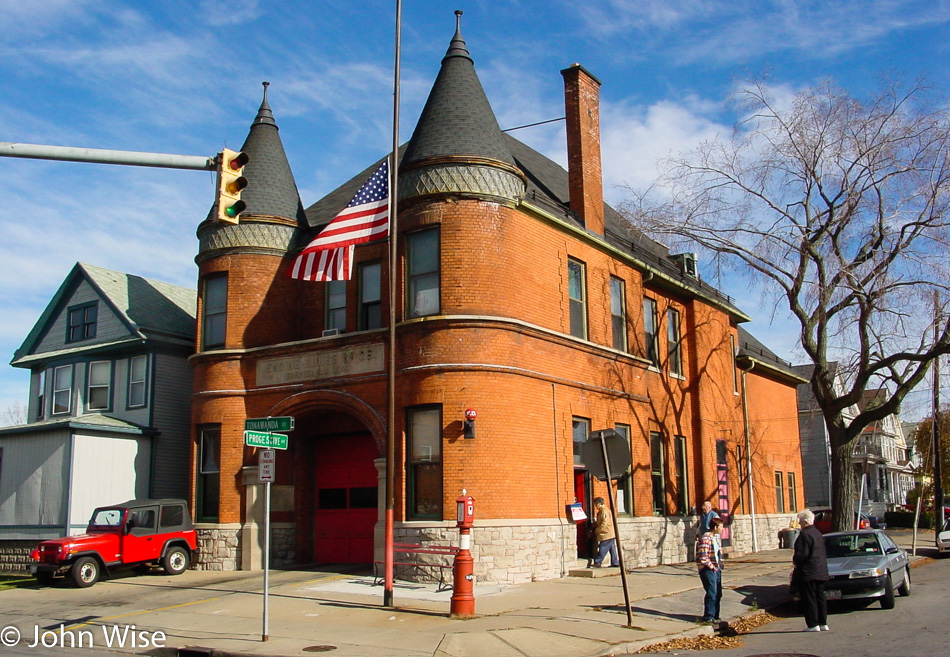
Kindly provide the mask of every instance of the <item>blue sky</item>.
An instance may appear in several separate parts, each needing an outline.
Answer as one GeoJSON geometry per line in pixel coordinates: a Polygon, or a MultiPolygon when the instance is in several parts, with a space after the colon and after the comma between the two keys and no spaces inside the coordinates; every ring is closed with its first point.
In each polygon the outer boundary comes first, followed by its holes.
{"type": "MultiPolygon", "coordinates": [[[[389,150],[391,142],[392,84],[395,0],[42,0],[0,0],[0,141],[210,156],[225,146],[239,148],[259,105],[263,80],[270,81],[269,98],[305,206],[311,204],[389,150]]],[[[463,9],[462,30],[502,129],[564,116],[561,69],[577,61],[601,79],[603,158],[606,197],[615,204],[627,197],[623,185],[646,186],[655,175],[657,158],[689,149],[701,140],[729,134],[734,121],[725,99],[741,80],[766,77],[777,91],[790,93],[829,76],[858,96],[875,87],[881,75],[924,76],[941,96],[950,83],[950,2],[910,0],[767,1],[553,0],[403,0],[401,136],[408,140],[455,28],[453,9],[463,9]]],[[[6,365],[74,263],[80,261],[194,288],[197,274],[195,229],[214,201],[212,173],[0,158],[0,411],[26,401],[27,373],[6,365]]],[[[798,363],[794,327],[742,284],[723,280],[720,285],[756,320],[746,328],[781,356],[798,363]]],[[[562,122],[516,131],[515,136],[561,163],[566,161],[562,122]]],[[[922,393],[905,405],[911,413],[928,398],[922,393]]]]}

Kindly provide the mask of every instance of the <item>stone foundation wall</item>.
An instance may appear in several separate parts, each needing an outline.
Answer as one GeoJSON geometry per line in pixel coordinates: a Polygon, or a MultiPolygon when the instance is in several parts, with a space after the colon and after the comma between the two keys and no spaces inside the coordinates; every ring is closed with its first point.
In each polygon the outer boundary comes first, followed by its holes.
{"type": "MultiPolygon", "coordinates": [[[[473,530],[471,551],[475,564],[475,574],[478,581],[506,584],[561,578],[578,565],[576,554],[576,528],[574,524],[558,519],[526,521],[522,520],[476,522],[473,530]]],[[[630,569],[689,562],[694,558],[695,526],[698,519],[694,516],[619,518],[619,525],[625,565],[630,569]]],[[[201,553],[195,567],[204,570],[237,570],[241,568],[240,549],[240,526],[198,527],[201,553]]],[[[394,542],[429,545],[458,546],[459,532],[453,521],[432,525],[417,523],[398,523],[394,530],[394,542]]],[[[400,579],[427,582],[452,579],[441,567],[453,564],[450,556],[421,554],[397,555],[396,561],[409,561],[420,564],[419,568],[399,568],[397,574],[400,579]]],[[[271,530],[271,567],[286,567],[294,564],[296,530],[295,526],[279,526],[271,530]]],[[[779,548],[779,531],[789,526],[793,514],[756,515],[756,527],[759,551],[779,548]]],[[[753,549],[751,516],[738,514],[732,518],[732,545],[729,551],[734,554],[752,553],[753,549]]],[[[382,560],[381,549],[377,549],[377,559],[382,560]]]]}
{"type": "Polygon", "coordinates": [[[200,551],[194,567],[199,570],[230,571],[241,569],[239,544],[240,525],[228,525],[226,526],[196,526],[198,544],[200,551]]]}
{"type": "Polygon", "coordinates": [[[29,556],[30,551],[38,544],[39,540],[4,540],[0,542],[0,574],[26,574],[31,563],[29,556]]]}
{"type": "MultiPolygon", "coordinates": [[[[478,581],[514,584],[563,577],[575,563],[574,557],[564,558],[573,548],[577,530],[573,524],[558,521],[540,522],[511,521],[509,525],[501,521],[492,521],[478,524],[473,528],[471,553],[474,560],[475,574],[478,581]]],[[[421,527],[403,526],[394,529],[395,542],[458,546],[459,539],[458,528],[451,522],[451,526],[421,527]]],[[[406,555],[415,562],[451,564],[453,559],[448,556],[420,555],[406,555]]],[[[435,571],[426,572],[417,577],[422,582],[439,577],[435,571]]],[[[413,572],[408,572],[407,577],[413,577],[413,572]]]]}
{"type": "MultiPolygon", "coordinates": [[[[570,569],[578,567],[576,556],[576,529],[573,524],[557,520],[543,521],[500,521],[476,522],[472,535],[472,555],[475,562],[475,574],[478,581],[509,584],[564,577],[570,569]]],[[[626,568],[631,569],[690,562],[694,557],[697,518],[692,516],[622,518],[618,521],[626,568]]],[[[443,526],[396,526],[395,542],[458,546],[458,531],[454,524],[443,526]]],[[[778,532],[789,525],[793,514],[756,515],[756,527],[759,551],[779,548],[778,532]]],[[[731,554],[753,553],[751,515],[733,516],[731,554]]],[[[438,580],[438,571],[421,568],[399,573],[400,578],[427,581],[438,580]]],[[[451,564],[451,557],[430,555],[412,555],[405,558],[420,563],[451,564]]]]}
{"type": "Polygon", "coordinates": [[[271,527],[271,539],[270,558],[271,566],[277,568],[295,565],[296,534],[296,529],[293,525],[286,527],[271,527]]]}

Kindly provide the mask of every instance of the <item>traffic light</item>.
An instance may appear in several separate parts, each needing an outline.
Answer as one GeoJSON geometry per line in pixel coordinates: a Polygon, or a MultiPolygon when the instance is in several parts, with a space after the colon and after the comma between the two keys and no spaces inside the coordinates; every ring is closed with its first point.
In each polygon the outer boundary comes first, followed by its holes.
{"type": "Polygon", "coordinates": [[[246,203],[241,200],[241,191],[249,185],[247,179],[242,175],[244,167],[250,159],[245,152],[237,152],[224,148],[218,157],[218,186],[217,217],[218,221],[234,224],[239,223],[238,215],[246,209],[246,203]]]}

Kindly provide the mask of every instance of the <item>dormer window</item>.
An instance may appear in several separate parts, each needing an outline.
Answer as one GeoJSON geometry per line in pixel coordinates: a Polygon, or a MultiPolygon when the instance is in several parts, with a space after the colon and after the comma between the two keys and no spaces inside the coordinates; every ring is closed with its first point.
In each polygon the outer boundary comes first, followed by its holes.
{"type": "Polygon", "coordinates": [[[86,303],[68,308],[67,325],[67,331],[66,342],[70,343],[84,340],[94,338],[96,334],[97,316],[97,301],[86,303]]]}

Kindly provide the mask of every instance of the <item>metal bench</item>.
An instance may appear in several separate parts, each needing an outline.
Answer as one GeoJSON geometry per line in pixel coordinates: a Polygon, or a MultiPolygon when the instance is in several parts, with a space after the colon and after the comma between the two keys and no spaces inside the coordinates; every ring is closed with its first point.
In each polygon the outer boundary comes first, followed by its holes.
{"type": "MultiPolygon", "coordinates": [[[[394,560],[393,565],[393,577],[396,578],[398,570],[402,570],[404,576],[411,572],[420,573],[426,575],[430,574],[424,569],[433,568],[438,572],[438,585],[437,592],[454,588],[451,574],[454,564],[454,558],[460,550],[457,546],[413,544],[409,543],[393,543],[394,560]],[[453,558],[448,564],[431,561],[411,561],[407,559],[400,559],[398,555],[428,555],[449,556],[453,558]],[[449,571],[448,583],[446,579],[446,571],[449,571]]],[[[374,561],[374,585],[380,584],[384,578],[385,561],[374,561]]]]}

